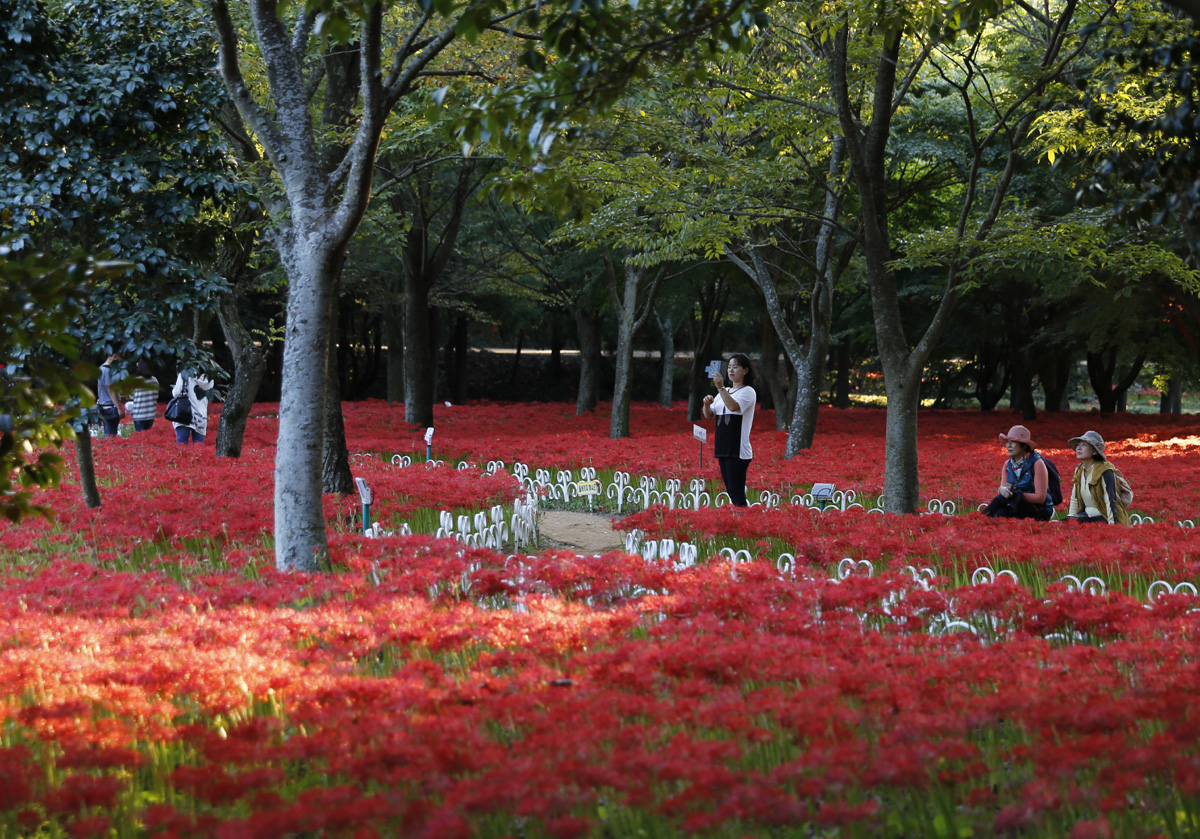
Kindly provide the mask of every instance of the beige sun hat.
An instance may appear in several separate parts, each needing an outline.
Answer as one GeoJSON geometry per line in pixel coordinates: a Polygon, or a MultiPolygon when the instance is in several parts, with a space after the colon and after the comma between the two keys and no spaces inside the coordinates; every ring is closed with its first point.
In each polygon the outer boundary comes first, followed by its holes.
{"type": "Polygon", "coordinates": [[[1071,438],[1068,442],[1069,447],[1074,448],[1078,443],[1083,442],[1087,443],[1093,447],[1098,453],[1103,454],[1105,447],[1105,442],[1099,433],[1093,430],[1089,430],[1077,437],[1071,438]]]}

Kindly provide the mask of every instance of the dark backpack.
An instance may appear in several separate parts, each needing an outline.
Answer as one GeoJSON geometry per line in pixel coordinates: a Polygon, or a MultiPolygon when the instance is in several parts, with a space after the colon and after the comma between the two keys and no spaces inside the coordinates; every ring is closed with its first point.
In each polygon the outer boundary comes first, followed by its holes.
{"type": "Polygon", "coordinates": [[[1048,475],[1047,494],[1054,506],[1061,504],[1063,500],[1060,475],[1059,471],[1055,464],[1048,458],[1043,455],[1039,455],[1041,459],[1046,465],[1048,475]]]}

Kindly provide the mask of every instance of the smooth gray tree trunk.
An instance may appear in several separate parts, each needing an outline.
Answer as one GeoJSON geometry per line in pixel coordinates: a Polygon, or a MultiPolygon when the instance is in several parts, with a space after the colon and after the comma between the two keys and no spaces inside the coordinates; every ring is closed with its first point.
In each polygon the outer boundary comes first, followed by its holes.
{"type": "Polygon", "coordinates": [[[749,276],[763,294],[765,307],[786,354],[794,369],[795,390],[784,457],[790,459],[813,445],[822,390],[824,367],[829,352],[833,314],[833,299],[837,270],[832,260],[833,240],[841,204],[841,191],[832,186],[841,181],[844,143],[839,135],[832,143],[826,196],[816,249],[813,278],[809,298],[808,339],[801,345],[787,320],[774,279],[760,249],[754,246],[748,249],[748,261],[731,254],[730,259],[749,276]]]}
{"type": "Polygon", "coordinates": [[[619,286],[614,266],[608,259],[610,293],[614,310],[617,314],[618,332],[615,359],[615,378],[610,427],[610,439],[620,439],[630,436],[630,407],[631,373],[634,338],[645,323],[653,307],[658,287],[665,274],[665,267],[659,270],[649,285],[644,303],[639,307],[638,300],[648,273],[647,267],[637,267],[627,264],[623,266],[624,283],[619,286]]]}
{"type": "Polygon", "coordinates": [[[701,289],[696,292],[698,315],[692,322],[689,330],[692,337],[692,363],[689,373],[688,408],[688,419],[692,422],[699,422],[702,418],[702,400],[707,391],[709,381],[704,371],[710,361],[716,360],[715,338],[731,293],[731,286],[723,277],[710,277],[701,289]]]}
{"type": "Polygon", "coordinates": [[[661,339],[661,372],[658,402],[661,407],[670,408],[672,404],[675,363],[675,326],[673,318],[669,313],[664,320],[655,312],[656,321],[659,327],[661,339]]]}

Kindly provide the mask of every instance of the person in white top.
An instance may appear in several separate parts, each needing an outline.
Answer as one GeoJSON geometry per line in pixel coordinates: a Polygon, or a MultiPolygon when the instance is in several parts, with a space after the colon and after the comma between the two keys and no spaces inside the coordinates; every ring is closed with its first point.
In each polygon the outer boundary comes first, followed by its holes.
{"type": "MultiPolygon", "coordinates": [[[[204,443],[208,421],[208,408],[209,400],[206,393],[213,388],[213,381],[202,374],[187,379],[186,388],[192,416],[189,424],[173,423],[177,443],[190,443],[204,443]]],[[[185,383],[180,372],[172,388],[172,397],[181,396],[185,390],[185,383]]]]}
{"type": "Polygon", "coordinates": [[[704,398],[702,413],[705,418],[716,418],[716,432],[714,436],[714,451],[728,495],[733,506],[746,507],[746,477],[753,454],[750,438],[756,403],[756,393],[752,385],[756,377],[750,358],[738,352],[730,357],[727,368],[729,383],[728,388],[720,371],[714,374],[713,383],[717,390],[717,396],[709,395],[704,398]]]}

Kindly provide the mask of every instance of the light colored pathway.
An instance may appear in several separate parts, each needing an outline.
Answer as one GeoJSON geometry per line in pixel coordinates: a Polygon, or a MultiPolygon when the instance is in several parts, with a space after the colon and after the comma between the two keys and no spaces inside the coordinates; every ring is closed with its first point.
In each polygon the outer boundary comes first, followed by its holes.
{"type": "Polygon", "coordinates": [[[624,548],[624,534],[612,528],[612,519],[605,515],[563,511],[541,511],[539,515],[539,527],[542,547],[566,549],[589,554],[601,554],[624,548]]]}

